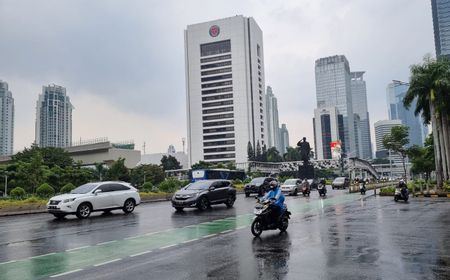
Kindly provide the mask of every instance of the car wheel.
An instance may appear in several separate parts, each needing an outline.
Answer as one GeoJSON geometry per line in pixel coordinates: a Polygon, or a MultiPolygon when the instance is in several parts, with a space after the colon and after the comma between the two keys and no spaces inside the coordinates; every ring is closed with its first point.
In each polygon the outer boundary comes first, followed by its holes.
{"type": "Polygon", "coordinates": [[[251,226],[251,230],[252,234],[256,237],[259,237],[261,234],[263,230],[262,228],[262,224],[261,219],[255,219],[252,224],[251,226]]]}
{"type": "Polygon", "coordinates": [[[183,211],[184,207],[175,207],[176,211],[179,212],[183,211]]]}
{"type": "Polygon", "coordinates": [[[123,211],[128,214],[129,213],[133,212],[135,207],[135,203],[133,199],[130,198],[126,200],[123,207],[123,211]]]}
{"type": "Polygon", "coordinates": [[[292,194],[295,196],[299,195],[298,194],[298,189],[295,189],[294,193],[292,194]]]}
{"type": "Polygon", "coordinates": [[[85,219],[89,217],[92,211],[92,208],[90,204],[88,203],[83,203],[79,205],[76,212],[76,216],[80,219],[85,219]]]}
{"type": "Polygon", "coordinates": [[[208,199],[204,196],[202,197],[201,197],[197,203],[197,208],[202,211],[206,210],[209,207],[209,203],[208,199]]]}
{"type": "Polygon", "coordinates": [[[225,203],[225,204],[227,207],[228,208],[234,207],[233,206],[236,199],[234,195],[229,195],[225,203]]]}
{"type": "Polygon", "coordinates": [[[245,193],[245,197],[249,197],[250,195],[250,193],[245,193]]]}
{"type": "Polygon", "coordinates": [[[285,232],[287,229],[289,224],[289,220],[288,217],[284,216],[283,216],[280,222],[279,230],[282,232],[285,232]]]}
{"type": "Polygon", "coordinates": [[[53,214],[55,218],[59,219],[63,219],[66,215],[67,214],[59,213],[55,213],[53,214]]]}

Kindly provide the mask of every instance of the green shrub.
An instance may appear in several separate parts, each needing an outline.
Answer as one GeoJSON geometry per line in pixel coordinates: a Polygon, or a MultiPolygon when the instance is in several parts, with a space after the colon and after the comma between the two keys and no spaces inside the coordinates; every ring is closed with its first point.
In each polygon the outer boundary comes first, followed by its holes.
{"type": "Polygon", "coordinates": [[[169,193],[174,192],[182,186],[182,182],[178,180],[174,179],[170,178],[172,179],[167,179],[161,183],[159,184],[158,189],[163,192],[167,192],[169,193]]]}
{"type": "Polygon", "coordinates": [[[11,197],[15,199],[23,199],[25,197],[26,193],[24,189],[20,187],[15,187],[17,188],[12,189],[10,192],[11,197]]]}
{"type": "Polygon", "coordinates": [[[232,184],[237,185],[238,184],[242,184],[242,181],[239,179],[234,179],[233,181],[232,179],[232,184]]]}
{"type": "Polygon", "coordinates": [[[70,193],[75,187],[72,183],[68,183],[62,187],[60,191],[60,193],[70,193]]]}
{"type": "Polygon", "coordinates": [[[284,183],[287,179],[291,179],[293,177],[289,176],[280,176],[278,179],[278,180],[280,183],[284,183]]]}
{"type": "Polygon", "coordinates": [[[150,192],[154,190],[154,187],[152,183],[148,181],[143,184],[141,189],[146,192],[150,192]]]}
{"type": "Polygon", "coordinates": [[[52,196],[56,193],[55,192],[54,188],[49,185],[50,184],[45,183],[43,184],[37,188],[36,193],[38,197],[44,198],[52,196]]]}
{"type": "Polygon", "coordinates": [[[247,184],[251,182],[251,178],[249,177],[248,177],[242,182],[245,184],[247,184]]]}
{"type": "Polygon", "coordinates": [[[381,189],[380,193],[383,194],[394,194],[395,192],[395,187],[385,187],[381,189]]]}

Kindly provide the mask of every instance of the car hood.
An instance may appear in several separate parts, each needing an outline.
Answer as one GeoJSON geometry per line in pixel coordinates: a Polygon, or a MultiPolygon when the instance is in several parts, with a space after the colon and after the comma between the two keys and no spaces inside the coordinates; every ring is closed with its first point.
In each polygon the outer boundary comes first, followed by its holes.
{"type": "Polygon", "coordinates": [[[49,199],[51,200],[62,200],[76,198],[83,197],[87,195],[88,194],[63,194],[55,196],[51,198],[49,199]]]}
{"type": "Polygon", "coordinates": [[[290,188],[295,187],[295,185],[287,184],[285,185],[281,185],[282,189],[284,187],[289,187],[290,188]]]}
{"type": "Polygon", "coordinates": [[[177,195],[190,195],[199,193],[205,190],[181,190],[179,191],[178,191],[174,194],[177,195]]]}

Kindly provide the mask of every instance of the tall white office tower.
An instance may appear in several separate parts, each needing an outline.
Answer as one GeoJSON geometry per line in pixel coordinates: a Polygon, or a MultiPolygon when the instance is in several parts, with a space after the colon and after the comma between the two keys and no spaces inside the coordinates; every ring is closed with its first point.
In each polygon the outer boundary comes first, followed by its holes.
{"type": "Polygon", "coordinates": [[[287,152],[287,148],[290,146],[289,143],[289,134],[286,124],[282,124],[281,128],[279,129],[280,133],[280,145],[281,147],[279,151],[280,153],[280,155],[282,155],[287,152]]]}
{"type": "Polygon", "coordinates": [[[0,142],[0,155],[13,155],[14,133],[14,100],[11,91],[9,91],[8,84],[0,79],[0,142]]]}
{"type": "Polygon", "coordinates": [[[35,143],[40,147],[64,147],[71,146],[72,142],[72,113],[73,107],[68,96],[66,94],[66,88],[53,84],[47,86],[43,86],[42,92],[39,96],[36,107],[36,116],[35,143]]]}
{"type": "MultiPolygon", "coordinates": [[[[332,126],[333,129],[339,129],[330,133],[331,137],[338,137],[338,139],[330,139],[333,141],[340,140],[342,143],[342,150],[350,157],[357,156],[358,152],[356,148],[355,137],[355,127],[352,103],[351,82],[350,69],[349,64],[345,56],[341,55],[337,55],[318,59],[315,63],[316,94],[317,102],[317,110],[324,109],[334,111],[332,107],[336,108],[338,115],[336,119],[342,118],[342,130],[339,125],[332,126]]],[[[316,152],[322,150],[322,155],[318,153],[317,156],[318,159],[327,159],[332,155],[328,151],[330,143],[322,142],[322,149],[316,143],[316,152]]],[[[318,128],[325,128],[326,126],[318,124],[322,120],[315,115],[314,121],[315,131],[315,141],[319,141],[324,132],[318,128]]]]}
{"type": "Polygon", "coordinates": [[[267,134],[267,144],[268,148],[272,147],[276,147],[277,150],[281,153],[283,153],[282,149],[279,122],[278,108],[277,103],[277,99],[274,95],[270,86],[267,86],[266,95],[266,112],[267,134]]]}
{"type": "Polygon", "coordinates": [[[258,143],[262,146],[267,143],[264,90],[265,86],[264,73],[263,35],[261,30],[254,19],[241,16],[232,17],[198,24],[189,25],[185,31],[185,47],[188,136],[189,164],[191,165],[200,161],[215,162],[247,162],[247,146],[249,141],[255,148],[258,143]]]}
{"type": "Polygon", "coordinates": [[[357,136],[358,141],[359,157],[363,159],[372,159],[372,151],[371,138],[369,116],[367,101],[367,94],[366,83],[363,76],[365,72],[361,71],[356,72],[351,72],[351,81],[352,103],[353,111],[355,118],[355,124],[358,118],[358,125],[359,132],[357,136]]]}
{"type": "Polygon", "coordinates": [[[388,159],[397,163],[402,163],[401,157],[397,154],[389,151],[384,147],[383,143],[383,139],[385,135],[390,135],[392,127],[399,126],[403,125],[401,120],[381,120],[374,123],[374,127],[375,131],[376,149],[376,158],[383,158],[388,159]]]}

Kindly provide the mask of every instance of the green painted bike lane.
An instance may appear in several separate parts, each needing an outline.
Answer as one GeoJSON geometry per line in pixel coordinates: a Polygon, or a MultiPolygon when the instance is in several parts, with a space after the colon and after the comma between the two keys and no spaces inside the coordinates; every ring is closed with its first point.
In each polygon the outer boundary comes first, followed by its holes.
{"type": "MultiPolygon", "coordinates": [[[[0,263],[0,279],[9,280],[13,280],[40,279],[48,277],[55,277],[65,274],[78,271],[88,267],[97,266],[121,260],[125,258],[130,258],[149,253],[154,250],[160,250],[190,242],[194,242],[203,238],[209,238],[221,234],[229,233],[234,230],[250,226],[254,216],[252,213],[239,215],[211,221],[179,228],[174,228],[156,232],[151,232],[146,234],[119,240],[114,240],[97,244],[98,245],[86,246],[32,257],[24,259],[0,263]]],[[[293,215],[305,213],[309,211],[335,205],[344,204],[357,200],[361,196],[354,194],[346,194],[330,198],[314,200],[310,199],[305,204],[305,200],[297,199],[287,201],[289,209],[293,215]]]]}

